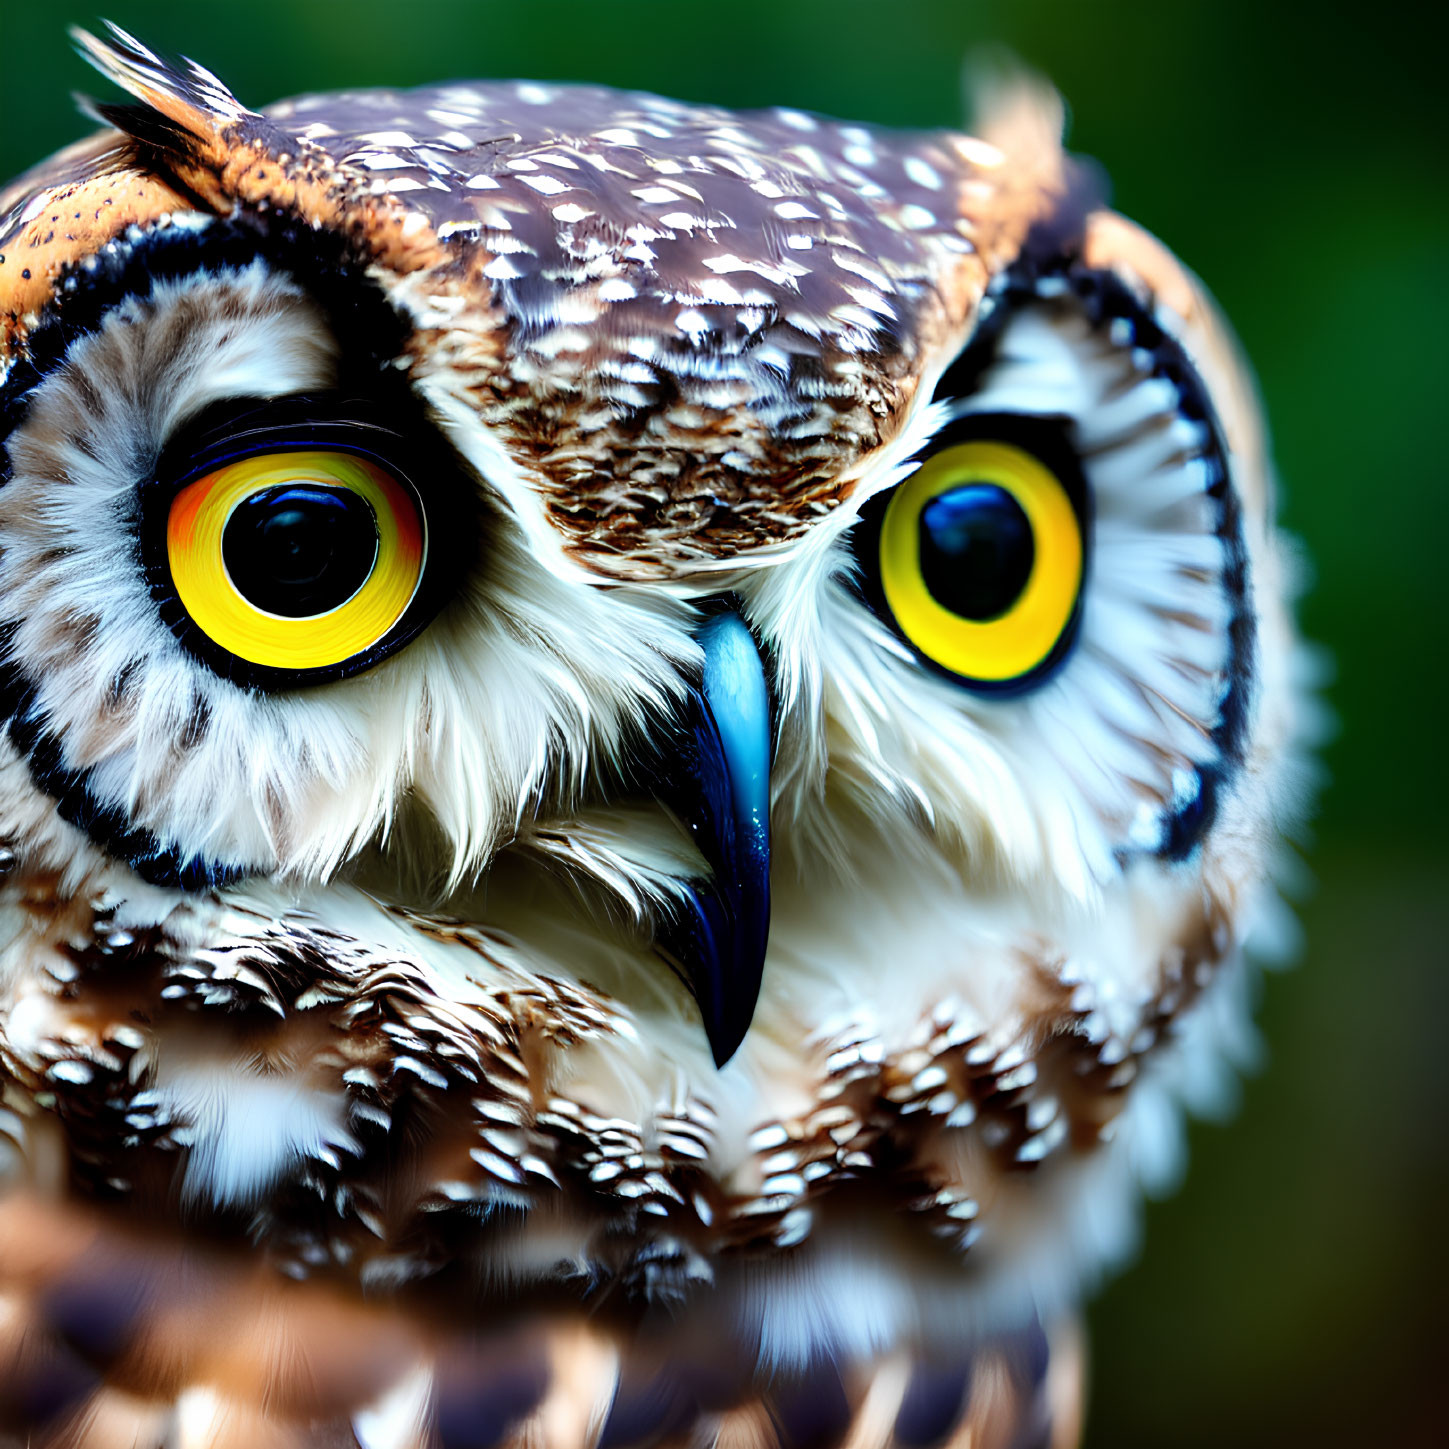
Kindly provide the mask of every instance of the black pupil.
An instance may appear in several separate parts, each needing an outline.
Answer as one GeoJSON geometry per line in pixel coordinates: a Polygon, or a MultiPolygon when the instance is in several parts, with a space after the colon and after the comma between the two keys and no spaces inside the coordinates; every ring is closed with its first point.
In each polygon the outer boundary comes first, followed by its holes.
{"type": "Polygon", "coordinates": [[[352,490],[298,483],[266,488],[239,502],[226,523],[221,542],[225,567],[237,589],[258,609],[283,617],[300,618],[321,614],[344,603],[367,581],[376,560],[378,541],[375,517],[369,504],[352,490]]]}
{"type": "Polygon", "coordinates": [[[919,552],[921,573],[928,592],[943,608],[965,619],[983,622],[1001,617],[1016,603],[1030,578],[1035,552],[1031,526],[1022,508],[1007,490],[989,482],[962,483],[932,499],[921,512],[919,523],[919,552]]]}

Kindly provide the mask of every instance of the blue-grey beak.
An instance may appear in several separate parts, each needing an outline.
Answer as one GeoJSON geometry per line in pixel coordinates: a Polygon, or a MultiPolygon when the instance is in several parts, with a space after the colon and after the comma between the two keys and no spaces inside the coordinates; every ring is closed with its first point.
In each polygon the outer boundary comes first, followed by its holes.
{"type": "Polygon", "coordinates": [[[732,610],[709,617],[697,635],[704,655],[701,685],[692,698],[677,752],[661,771],[657,792],[686,825],[712,873],[708,879],[692,882],[682,910],[662,931],[656,945],[679,972],[697,1000],[716,1064],[722,1067],[733,1056],[749,1029],[760,989],[770,921],[770,776],[772,745],[769,690],[758,646],[740,615],[732,610]]]}

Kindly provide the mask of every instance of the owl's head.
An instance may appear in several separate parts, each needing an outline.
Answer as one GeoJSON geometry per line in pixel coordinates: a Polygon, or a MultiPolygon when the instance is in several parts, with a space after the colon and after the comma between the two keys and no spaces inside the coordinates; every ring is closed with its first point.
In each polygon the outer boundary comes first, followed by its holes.
{"type": "MultiPolygon", "coordinates": [[[[135,103],[97,108],[112,129],[59,155],[0,195],[0,825],[26,905],[83,903],[45,938],[87,979],[104,979],[117,931],[165,961],[134,1080],[221,1146],[189,1153],[188,1192],[256,1206],[302,1176],[361,1183],[408,1094],[436,1093],[426,1119],[452,1147],[417,1168],[415,1203],[505,1202],[607,1271],[631,1272],[664,1233],[696,1267],[759,1245],[839,1244],[869,1218],[908,1208],[960,1287],[969,1250],[1009,1280],[1063,1226],[1103,1254],[1082,1197],[1149,1170],[1157,1143],[1108,1144],[1135,1076],[1171,1078],[1174,1025],[1238,956],[1295,786],[1283,760],[1295,724],[1282,565],[1252,387],[1198,283],[1154,240],[1101,205],[1091,174],[1062,155],[1053,99],[1018,87],[988,114],[983,137],[891,134],[784,110],[745,115],[598,89],[499,84],[311,97],[253,113],[199,67],[174,68],[125,36],[80,43],[135,103]],[[306,1077],[313,1105],[287,1118],[272,1149],[243,1153],[197,1085],[196,1015],[213,999],[276,1016],[264,1049],[215,1038],[206,1069],[244,1081],[253,1062],[306,1077]],[[321,1057],[277,1045],[305,1018],[321,1057]]],[[[9,989],[63,1015],[50,981],[12,960],[9,989]]],[[[33,1010],[9,1055],[54,1062],[33,1010]]],[[[892,1226],[901,1255],[927,1251],[892,1226]]]]}

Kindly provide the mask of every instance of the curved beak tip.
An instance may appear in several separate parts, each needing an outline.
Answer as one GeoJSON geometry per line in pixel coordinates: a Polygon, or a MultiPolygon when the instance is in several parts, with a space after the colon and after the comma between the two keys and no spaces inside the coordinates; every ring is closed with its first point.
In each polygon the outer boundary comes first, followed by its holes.
{"type": "Polygon", "coordinates": [[[770,838],[769,829],[771,734],[769,689],[758,647],[739,613],[730,611],[711,616],[698,633],[704,659],[701,685],[692,698],[678,748],[661,771],[656,791],[685,823],[710,869],[710,879],[690,884],[683,911],[660,933],[659,948],[678,968],[697,1000],[716,1065],[722,1067],[733,1057],[750,1028],[762,981],[770,919],[770,838]]]}

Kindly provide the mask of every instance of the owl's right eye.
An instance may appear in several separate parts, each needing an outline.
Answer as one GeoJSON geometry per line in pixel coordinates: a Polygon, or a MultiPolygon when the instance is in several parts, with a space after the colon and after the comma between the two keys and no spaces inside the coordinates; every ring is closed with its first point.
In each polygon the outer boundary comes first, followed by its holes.
{"type": "Polygon", "coordinates": [[[340,452],[284,452],[240,460],[183,486],[170,502],[166,535],[167,564],[179,600],[194,623],[219,647],[249,664],[302,671],[341,666],[383,641],[406,612],[422,579],[428,541],[421,506],[409,488],[371,461],[340,452]]]}
{"type": "Polygon", "coordinates": [[[408,453],[407,440],[374,426],[308,416],[313,400],[253,407],[242,418],[224,417],[168,452],[152,488],[144,491],[148,573],[166,621],[184,645],[225,676],[256,687],[293,687],[352,674],[375,664],[416,634],[438,606],[439,533],[421,494],[398,459],[408,453]]]}

